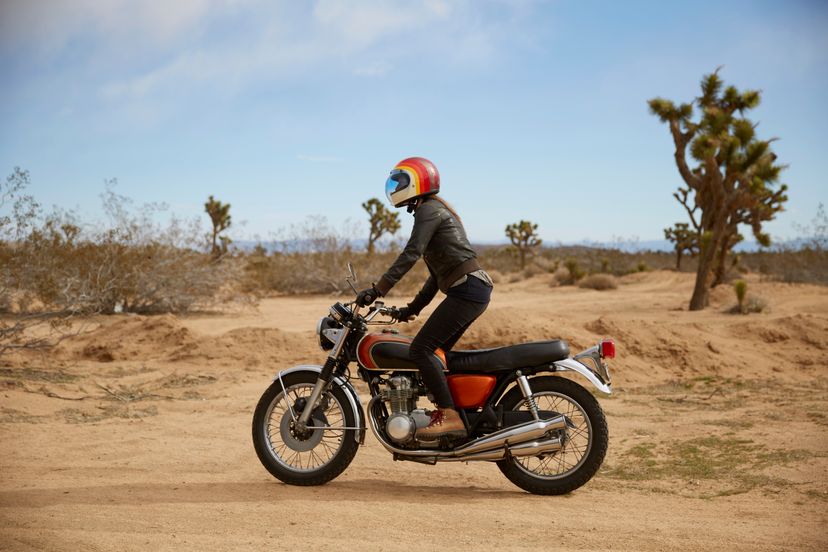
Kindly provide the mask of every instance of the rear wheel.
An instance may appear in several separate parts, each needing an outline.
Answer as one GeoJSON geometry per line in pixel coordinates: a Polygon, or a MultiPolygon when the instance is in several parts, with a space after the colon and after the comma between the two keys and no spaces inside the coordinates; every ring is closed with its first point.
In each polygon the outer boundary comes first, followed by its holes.
{"type": "MultiPolygon", "coordinates": [[[[592,478],[602,463],[608,447],[608,428],[604,414],[596,398],[583,387],[568,379],[553,376],[532,378],[529,382],[539,410],[556,412],[565,416],[570,424],[566,430],[562,450],[533,457],[509,458],[496,462],[505,476],[517,486],[531,493],[545,495],[556,495],[569,493],[583,485],[592,478]]],[[[527,406],[519,388],[514,387],[500,401],[505,410],[527,410],[527,406]]]]}
{"type": "Polygon", "coordinates": [[[296,372],[274,382],[263,394],[255,410],[252,428],[254,445],[259,459],[271,474],[283,482],[294,485],[321,485],[335,478],[345,470],[355,456],[358,446],[354,430],[340,428],[356,426],[357,418],[351,407],[345,391],[333,384],[322,397],[320,404],[312,413],[308,426],[313,429],[300,430],[295,423],[304,408],[318,377],[315,372],[296,372]]]}

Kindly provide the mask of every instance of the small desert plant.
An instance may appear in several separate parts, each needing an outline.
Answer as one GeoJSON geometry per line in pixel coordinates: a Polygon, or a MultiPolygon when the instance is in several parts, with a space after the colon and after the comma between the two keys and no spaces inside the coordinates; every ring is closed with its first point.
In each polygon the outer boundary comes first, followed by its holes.
{"type": "Polygon", "coordinates": [[[637,272],[646,272],[650,270],[650,268],[647,263],[643,261],[639,261],[636,266],[636,267],[637,272]]]}
{"type": "Polygon", "coordinates": [[[747,291],[747,283],[743,280],[736,280],[733,284],[734,291],[737,298],[739,311],[743,313],[745,312],[745,302],[747,291]]]}
{"type": "Polygon", "coordinates": [[[760,313],[767,309],[767,305],[765,301],[758,297],[747,295],[748,285],[744,280],[736,280],[733,284],[735,294],[737,298],[738,304],[731,309],[730,312],[736,314],[760,313]]]}
{"type": "Polygon", "coordinates": [[[618,287],[617,281],[615,277],[609,274],[598,273],[590,275],[582,279],[579,283],[579,287],[601,291],[615,289],[618,287]]]}

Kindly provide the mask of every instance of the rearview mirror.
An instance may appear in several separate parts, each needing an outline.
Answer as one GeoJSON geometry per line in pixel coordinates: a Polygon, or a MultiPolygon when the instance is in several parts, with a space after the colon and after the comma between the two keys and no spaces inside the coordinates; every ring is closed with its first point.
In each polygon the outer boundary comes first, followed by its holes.
{"type": "Polygon", "coordinates": [[[359,293],[354,285],[357,281],[357,276],[354,269],[352,264],[349,261],[347,265],[349,275],[346,277],[346,281],[354,292],[355,294],[359,293]]]}

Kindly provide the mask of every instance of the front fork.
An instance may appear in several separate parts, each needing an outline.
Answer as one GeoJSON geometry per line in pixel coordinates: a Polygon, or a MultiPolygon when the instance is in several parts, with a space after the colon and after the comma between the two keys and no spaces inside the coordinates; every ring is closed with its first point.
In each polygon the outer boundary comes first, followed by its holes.
{"type": "MultiPolygon", "coordinates": [[[[323,394],[330,384],[334,370],[337,366],[342,349],[351,330],[351,326],[345,326],[344,331],[341,332],[323,367],[303,410],[296,422],[296,426],[299,431],[306,430],[312,412],[318,407],[323,394]]],[[[354,316],[358,315],[359,307],[355,307],[354,316]]]]}

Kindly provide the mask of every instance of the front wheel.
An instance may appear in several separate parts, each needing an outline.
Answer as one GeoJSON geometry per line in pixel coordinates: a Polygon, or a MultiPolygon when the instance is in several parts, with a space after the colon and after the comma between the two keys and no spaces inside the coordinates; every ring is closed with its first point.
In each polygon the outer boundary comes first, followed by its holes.
{"type": "MultiPolygon", "coordinates": [[[[565,432],[562,448],[555,452],[533,457],[508,458],[497,462],[498,467],[511,482],[529,492],[542,495],[557,495],[569,493],[583,485],[593,477],[602,463],[608,447],[608,429],[605,416],[596,398],[584,388],[571,380],[553,376],[549,377],[536,377],[529,381],[539,410],[561,414],[567,418],[569,425],[565,432]]],[[[513,387],[500,401],[505,410],[527,410],[525,400],[518,387],[513,387]]]]}
{"type": "Polygon", "coordinates": [[[273,476],[287,484],[307,486],[324,484],[335,478],[345,470],[355,456],[358,446],[354,428],[357,423],[357,415],[352,409],[344,390],[334,384],[323,395],[319,405],[312,413],[308,425],[311,429],[299,430],[294,422],[304,409],[319,375],[314,372],[295,372],[275,381],[263,394],[256,407],[253,419],[252,432],[255,449],[261,462],[273,476]]]}

